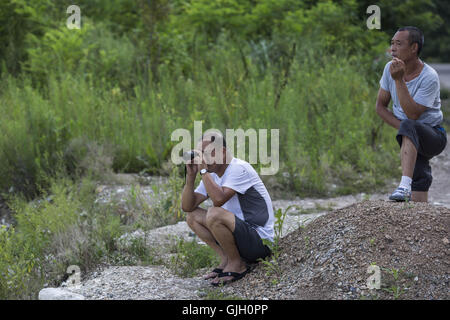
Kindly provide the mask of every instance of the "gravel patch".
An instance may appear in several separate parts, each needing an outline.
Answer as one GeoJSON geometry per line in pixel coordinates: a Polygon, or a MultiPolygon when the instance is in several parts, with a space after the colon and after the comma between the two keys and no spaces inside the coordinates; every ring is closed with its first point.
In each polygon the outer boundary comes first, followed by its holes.
{"type": "Polygon", "coordinates": [[[208,285],[200,277],[194,278],[180,278],[173,275],[165,266],[150,266],[146,267],[136,266],[127,266],[125,267],[110,267],[100,272],[93,273],[89,279],[84,281],[81,285],[67,287],[71,292],[83,295],[87,300],[179,300],[188,299],[192,300],[199,299],[198,291],[208,285]]]}
{"type": "Polygon", "coordinates": [[[226,293],[250,299],[422,299],[450,299],[449,291],[450,249],[449,245],[450,209],[422,203],[405,204],[380,201],[363,201],[319,217],[308,225],[289,234],[280,241],[281,251],[278,263],[281,273],[267,277],[267,269],[261,263],[245,278],[221,289],[226,293]],[[368,289],[367,282],[369,275],[366,270],[373,262],[381,268],[381,289],[368,289]]]}

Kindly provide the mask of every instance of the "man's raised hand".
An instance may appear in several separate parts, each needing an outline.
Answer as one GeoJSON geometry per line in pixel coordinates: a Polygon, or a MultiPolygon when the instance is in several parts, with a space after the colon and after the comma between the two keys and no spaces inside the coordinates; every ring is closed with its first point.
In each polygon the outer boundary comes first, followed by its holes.
{"type": "Polygon", "coordinates": [[[197,155],[191,160],[186,161],[186,165],[187,171],[186,170],[187,175],[195,177],[198,172],[199,172],[201,163],[202,163],[201,159],[203,158],[202,156],[202,152],[198,150],[193,150],[197,155]]]}
{"type": "Polygon", "coordinates": [[[390,73],[393,79],[396,80],[402,80],[405,72],[405,63],[401,60],[395,57],[393,57],[392,62],[389,69],[390,69],[390,73]]]}

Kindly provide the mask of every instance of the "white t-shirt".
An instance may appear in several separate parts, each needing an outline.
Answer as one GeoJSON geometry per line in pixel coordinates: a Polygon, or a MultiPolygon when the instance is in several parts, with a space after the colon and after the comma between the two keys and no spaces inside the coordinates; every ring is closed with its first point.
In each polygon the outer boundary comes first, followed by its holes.
{"type": "MultiPolygon", "coordinates": [[[[414,101],[419,104],[428,107],[421,115],[417,121],[423,123],[433,126],[440,125],[443,119],[443,114],[441,110],[440,89],[439,77],[436,71],[426,63],[424,63],[424,67],[419,76],[406,83],[409,92],[414,101]]],[[[380,83],[381,88],[390,92],[393,103],[393,112],[395,117],[400,120],[405,120],[407,117],[402,108],[397,94],[395,82],[390,73],[389,69],[392,62],[392,60],[386,64],[380,83]]]]}
{"type": "MultiPolygon", "coordinates": [[[[249,163],[240,159],[233,158],[222,176],[218,177],[216,173],[210,173],[217,185],[230,188],[237,192],[221,207],[231,212],[238,218],[246,222],[257,231],[261,238],[273,241],[274,233],[274,216],[271,198],[264,184],[255,170],[249,163]]],[[[203,181],[202,180],[194,191],[208,197],[203,181]]]]}

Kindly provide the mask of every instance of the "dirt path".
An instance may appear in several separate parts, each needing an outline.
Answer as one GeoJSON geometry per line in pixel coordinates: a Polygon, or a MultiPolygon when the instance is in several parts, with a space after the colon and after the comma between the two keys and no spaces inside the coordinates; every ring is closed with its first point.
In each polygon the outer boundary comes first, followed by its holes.
{"type": "Polygon", "coordinates": [[[436,70],[439,76],[441,84],[441,88],[445,88],[450,89],[450,63],[431,63],[430,66],[436,70]]]}
{"type": "MultiPolygon", "coordinates": [[[[446,148],[443,153],[431,160],[433,179],[429,194],[429,201],[434,204],[441,204],[448,207],[450,206],[450,138],[447,134],[447,140],[448,142],[446,148]]],[[[429,64],[438,72],[442,88],[450,89],[450,63],[438,63],[434,64],[429,64]]]]}
{"type": "Polygon", "coordinates": [[[432,172],[433,177],[433,181],[429,191],[429,202],[436,205],[442,205],[450,208],[450,136],[447,134],[447,140],[448,142],[445,150],[439,155],[431,160],[432,172]]]}

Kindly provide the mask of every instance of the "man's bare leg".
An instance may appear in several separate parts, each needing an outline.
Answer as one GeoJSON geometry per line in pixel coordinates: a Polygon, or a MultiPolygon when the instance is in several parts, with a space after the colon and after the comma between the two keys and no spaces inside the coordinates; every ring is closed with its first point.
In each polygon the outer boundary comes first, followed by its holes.
{"type": "Polygon", "coordinates": [[[402,136],[402,141],[400,155],[401,158],[402,174],[401,180],[399,186],[391,195],[388,199],[395,201],[416,201],[415,199],[423,199],[423,197],[417,198],[417,196],[413,199],[411,190],[412,180],[416,163],[417,157],[417,150],[411,139],[406,136],[402,136]]]}
{"type": "MultiPolygon", "coordinates": [[[[406,136],[402,137],[401,155],[402,175],[407,176],[411,178],[413,177],[414,169],[417,157],[417,150],[411,139],[406,136]]],[[[412,191],[411,196],[411,200],[415,202],[428,202],[428,192],[416,191],[412,191]]]]}
{"type": "Polygon", "coordinates": [[[426,190],[425,192],[421,191],[412,191],[411,200],[415,202],[428,202],[428,193],[426,190]]]}
{"type": "MultiPolygon", "coordinates": [[[[224,251],[216,242],[216,240],[211,232],[208,228],[206,223],[206,219],[207,211],[204,209],[198,207],[191,212],[187,212],[187,218],[186,220],[189,227],[193,230],[196,235],[216,252],[219,256],[221,260],[220,265],[216,268],[223,269],[227,265],[228,259],[224,251]]],[[[204,279],[214,278],[218,274],[212,272],[206,275],[205,275],[204,279]]]]}
{"type": "Polygon", "coordinates": [[[401,157],[402,174],[403,176],[407,176],[411,178],[413,177],[414,169],[416,161],[417,155],[417,151],[415,146],[411,140],[411,139],[406,136],[402,136],[401,157]]]}
{"type": "MultiPolygon", "coordinates": [[[[246,265],[241,258],[234,239],[233,232],[235,228],[235,218],[234,214],[220,207],[213,207],[208,210],[206,218],[206,222],[209,229],[212,233],[214,237],[219,243],[228,259],[227,263],[222,272],[234,272],[241,273],[246,270],[246,265]]],[[[232,277],[224,277],[219,280],[213,282],[227,281],[232,279],[232,277]]]]}

